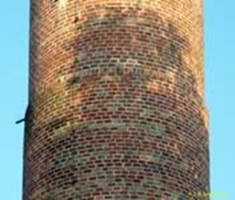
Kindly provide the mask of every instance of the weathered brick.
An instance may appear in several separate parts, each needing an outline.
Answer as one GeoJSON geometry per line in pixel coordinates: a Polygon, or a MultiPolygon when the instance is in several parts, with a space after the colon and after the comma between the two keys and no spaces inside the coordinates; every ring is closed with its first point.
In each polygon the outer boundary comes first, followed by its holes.
{"type": "Polygon", "coordinates": [[[208,115],[204,104],[203,33],[202,0],[63,0],[36,0],[31,2],[30,82],[29,105],[26,117],[24,167],[24,200],[99,200],[104,199],[127,200],[133,199],[146,200],[168,200],[209,199],[209,196],[199,197],[189,195],[196,192],[209,192],[208,115]]]}

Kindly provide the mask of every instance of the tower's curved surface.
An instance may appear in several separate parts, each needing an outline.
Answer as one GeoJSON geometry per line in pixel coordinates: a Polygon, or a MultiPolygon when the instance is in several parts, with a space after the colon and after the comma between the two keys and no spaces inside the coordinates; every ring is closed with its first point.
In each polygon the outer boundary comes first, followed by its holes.
{"type": "Polygon", "coordinates": [[[201,0],[31,0],[30,83],[29,105],[26,115],[24,168],[24,200],[93,200],[109,199],[170,200],[198,199],[196,193],[209,191],[207,111],[204,106],[203,85],[203,22],[201,0]]]}

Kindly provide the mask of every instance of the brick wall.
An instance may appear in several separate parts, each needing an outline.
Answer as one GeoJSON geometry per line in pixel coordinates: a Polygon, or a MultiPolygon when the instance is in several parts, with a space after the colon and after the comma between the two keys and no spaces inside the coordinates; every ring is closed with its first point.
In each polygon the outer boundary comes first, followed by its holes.
{"type": "Polygon", "coordinates": [[[24,169],[24,200],[99,200],[108,199],[169,200],[210,199],[206,197],[197,197],[190,192],[209,192],[208,149],[208,128],[207,111],[204,105],[203,42],[203,29],[202,4],[201,0],[55,0],[36,0],[31,2],[30,78],[29,105],[26,115],[24,169]]]}

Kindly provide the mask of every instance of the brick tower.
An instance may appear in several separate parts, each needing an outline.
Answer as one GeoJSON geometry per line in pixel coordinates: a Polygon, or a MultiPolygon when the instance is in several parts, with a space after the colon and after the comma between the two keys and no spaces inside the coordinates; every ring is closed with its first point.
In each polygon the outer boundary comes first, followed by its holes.
{"type": "Polygon", "coordinates": [[[29,105],[26,114],[24,168],[24,200],[102,200],[106,199],[121,200],[168,200],[209,199],[209,197],[197,197],[198,192],[209,192],[208,128],[207,111],[204,105],[203,44],[203,23],[202,0],[31,0],[30,78],[29,105]]]}

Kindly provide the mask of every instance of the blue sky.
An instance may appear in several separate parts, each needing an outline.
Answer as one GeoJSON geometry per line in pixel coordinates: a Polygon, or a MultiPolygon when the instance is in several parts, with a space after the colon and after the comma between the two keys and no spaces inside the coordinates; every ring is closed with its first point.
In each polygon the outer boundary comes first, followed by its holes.
{"type": "MultiPolygon", "coordinates": [[[[205,0],[205,55],[206,99],[210,114],[210,136],[211,170],[211,186],[212,192],[224,192],[228,193],[228,197],[213,197],[212,200],[234,200],[235,196],[234,182],[235,178],[235,155],[235,135],[234,131],[235,119],[235,108],[234,104],[235,100],[235,68],[234,64],[235,52],[235,22],[235,11],[235,0],[205,0]]],[[[28,61],[29,2],[25,0],[18,1],[2,1],[0,8],[0,66],[1,72],[0,77],[0,89],[1,93],[0,104],[0,194],[0,200],[20,200],[22,191],[22,174],[23,132],[23,124],[15,126],[14,122],[24,116],[25,109],[27,105],[27,99],[28,61]]]]}

